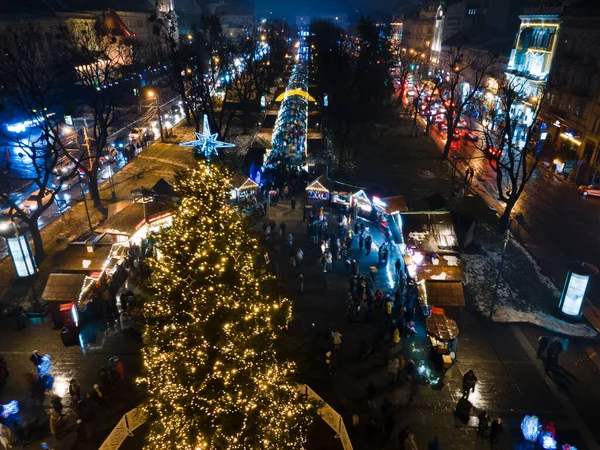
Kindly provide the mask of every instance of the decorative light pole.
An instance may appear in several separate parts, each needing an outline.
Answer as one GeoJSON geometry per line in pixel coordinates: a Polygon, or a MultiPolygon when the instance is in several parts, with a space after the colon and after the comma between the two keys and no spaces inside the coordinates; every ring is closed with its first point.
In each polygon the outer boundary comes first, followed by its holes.
{"type": "Polygon", "coordinates": [[[0,222],[0,235],[6,239],[9,252],[11,256],[16,273],[18,277],[28,277],[33,275],[38,271],[29,240],[29,230],[27,224],[22,221],[17,222],[17,219],[12,218],[6,221],[0,222]]]}
{"type": "Polygon", "coordinates": [[[148,90],[147,95],[150,99],[155,99],[156,103],[156,107],[158,116],[158,120],[160,133],[161,141],[164,141],[164,136],[162,120],[161,114],[161,110],[159,98],[159,94],[153,91],[149,91],[148,90]]]}

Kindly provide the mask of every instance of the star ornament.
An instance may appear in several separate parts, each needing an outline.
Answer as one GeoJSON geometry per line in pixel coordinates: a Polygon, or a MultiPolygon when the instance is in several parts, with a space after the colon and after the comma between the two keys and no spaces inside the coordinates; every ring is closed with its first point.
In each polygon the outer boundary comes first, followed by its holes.
{"type": "Polygon", "coordinates": [[[204,155],[208,160],[213,154],[217,154],[217,149],[222,148],[230,148],[235,147],[235,144],[228,143],[217,140],[218,134],[214,133],[211,134],[207,115],[204,115],[202,133],[195,132],[196,140],[185,142],[178,144],[181,146],[195,147],[196,155],[204,155]]]}

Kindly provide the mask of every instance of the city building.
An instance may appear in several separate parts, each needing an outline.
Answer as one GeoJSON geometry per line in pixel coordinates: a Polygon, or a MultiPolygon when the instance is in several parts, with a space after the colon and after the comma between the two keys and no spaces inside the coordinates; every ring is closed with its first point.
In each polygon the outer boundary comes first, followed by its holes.
{"type": "MultiPolygon", "coordinates": [[[[402,47],[416,49],[425,53],[428,60],[431,56],[431,48],[436,27],[436,19],[441,5],[439,0],[429,0],[424,2],[419,10],[405,13],[402,22],[402,47]]],[[[438,31],[440,26],[444,22],[438,24],[438,31]]]]}
{"type": "Polygon", "coordinates": [[[310,28],[310,24],[314,21],[318,20],[322,20],[327,21],[345,30],[349,29],[348,15],[344,13],[315,13],[310,15],[306,15],[296,16],[296,24],[299,29],[306,29],[310,28]]]}
{"type": "Polygon", "coordinates": [[[252,28],[256,20],[254,10],[252,6],[246,2],[238,1],[233,1],[207,2],[200,0],[183,0],[178,2],[177,11],[179,23],[179,30],[181,35],[186,35],[198,30],[201,23],[202,16],[209,15],[216,15],[220,18],[224,35],[230,39],[235,40],[247,36],[248,30],[252,28]]]}

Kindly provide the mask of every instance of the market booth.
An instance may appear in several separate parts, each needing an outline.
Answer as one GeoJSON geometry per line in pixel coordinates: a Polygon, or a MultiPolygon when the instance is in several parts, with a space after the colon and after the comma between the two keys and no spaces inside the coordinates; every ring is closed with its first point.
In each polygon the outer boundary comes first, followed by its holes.
{"type": "Polygon", "coordinates": [[[48,304],[50,316],[57,328],[68,327],[78,328],[79,324],[79,312],[77,306],[82,294],[86,277],[86,274],[58,274],[54,273],[49,276],[41,299],[48,304]]]}
{"type": "Polygon", "coordinates": [[[259,185],[247,176],[243,174],[238,172],[231,180],[230,200],[238,202],[247,198],[250,196],[256,197],[259,189],[259,185]]]}
{"type": "Polygon", "coordinates": [[[459,332],[458,327],[455,321],[449,318],[440,311],[440,313],[432,315],[426,319],[426,328],[431,346],[433,360],[440,363],[441,367],[445,370],[449,369],[452,365],[455,359],[455,347],[459,332]]]}
{"type": "Polygon", "coordinates": [[[392,235],[396,242],[402,242],[401,234],[401,226],[400,213],[408,211],[408,208],[406,200],[403,196],[397,196],[381,198],[373,195],[372,202],[375,218],[382,232],[387,235],[392,235]]]}
{"type": "Polygon", "coordinates": [[[321,175],[310,183],[307,186],[305,190],[306,194],[307,200],[329,201],[333,183],[326,175],[321,175]]]}

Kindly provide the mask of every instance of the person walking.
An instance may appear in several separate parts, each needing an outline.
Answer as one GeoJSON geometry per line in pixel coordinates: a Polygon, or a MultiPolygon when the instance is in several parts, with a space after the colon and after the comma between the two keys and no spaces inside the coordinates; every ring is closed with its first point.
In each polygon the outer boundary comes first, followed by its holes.
{"type": "Polygon", "coordinates": [[[369,255],[371,251],[372,239],[371,235],[370,234],[366,236],[365,242],[365,246],[366,254],[369,255]]]}
{"type": "Polygon", "coordinates": [[[76,422],[75,430],[78,442],[81,443],[87,444],[88,442],[86,428],[85,423],[81,420],[83,419],[78,419],[76,422]]]}
{"type": "Polygon", "coordinates": [[[286,226],[285,222],[282,221],[279,226],[280,230],[280,235],[282,239],[284,239],[286,235],[286,226]]]}
{"type": "Polygon", "coordinates": [[[102,407],[106,409],[108,409],[108,404],[107,404],[104,392],[101,390],[98,384],[94,384],[93,388],[92,397],[94,401],[97,405],[102,407]]]}
{"type": "Polygon", "coordinates": [[[332,331],[331,336],[332,336],[333,346],[333,347],[335,351],[339,350],[339,349],[341,342],[342,334],[338,331],[332,331]]]}
{"type": "Polygon", "coordinates": [[[490,434],[490,440],[493,448],[496,446],[499,440],[501,434],[503,430],[503,427],[502,422],[500,418],[496,418],[492,423],[491,425],[490,434]]]}
{"type": "Polygon", "coordinates": [[[549,339],[548,336],[543,335],[538,338],[537,359],[542,359],[543,355],[547,348],[549,343],[549,339]]]}
{"type": "Polygon", "coordinates": [[[563,350],[563,346],[559,339],[555,339],[554,341],[549,344],[546,353],[545,369],[547,372],[551,369],[558,367],[558,359],[560,354],[563,350]]]}
{"type": "Polygon", "coordinates": [[[414,434],[409,432],[408,435],[404,441],[404,450],[418,450],[417,444],[414,440],[414,434]]]}
{"type": "Polygon", "coordinates": [[[291,207],[292,211],[294,211],[296,207],[296,201],[295,197],[292,197],[291,202],[291,207]]]}
{"type": "Polygon", "coordinates": [[[299,285],[300,297],[303,298],[304,288],[304,278],[302,273],[298,275],[299,285]]]}
{"type": "Polygon", "coordinates": [[[470,392],[474,392],[476,383],[478,381],[476,376],[475,375],[473,370],[470,370],[464,374],[463,379],[463,397],[466,398],[469,396],[470,392]]]}
{"type": "Polygon", "coordinates": [[[365,240],[363,235],[362,232],[359,236],[359,252],[362,253],[362,251],[364,244],[365,240]]]}
{"type": "Polygon", "coordinates": [[[488,414],[487,411],[482,411],[478,416],[478,424],[477,435],[481,438],[485,438],[488,431],[490,419],[488,414]]]}

